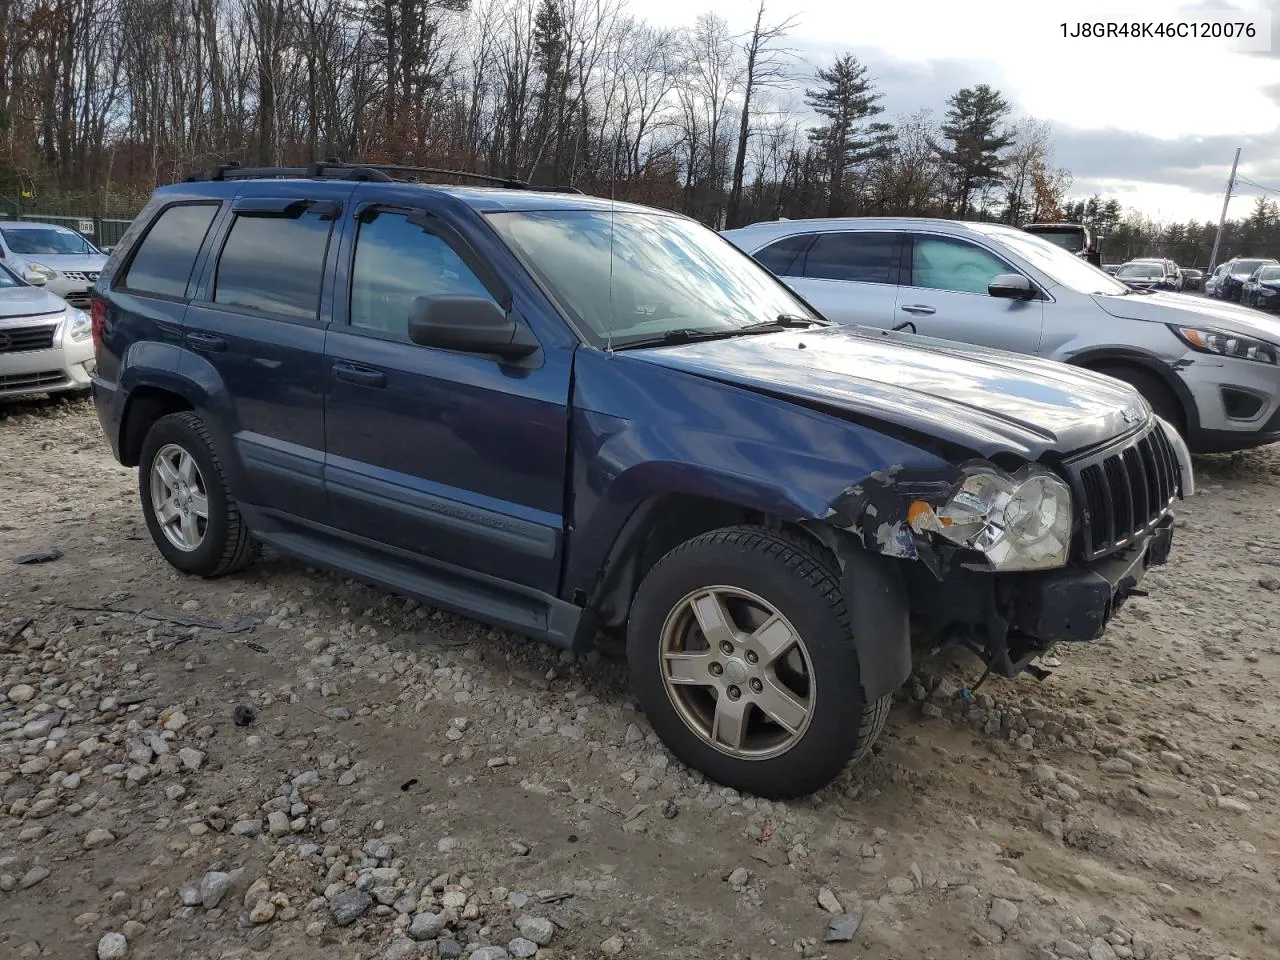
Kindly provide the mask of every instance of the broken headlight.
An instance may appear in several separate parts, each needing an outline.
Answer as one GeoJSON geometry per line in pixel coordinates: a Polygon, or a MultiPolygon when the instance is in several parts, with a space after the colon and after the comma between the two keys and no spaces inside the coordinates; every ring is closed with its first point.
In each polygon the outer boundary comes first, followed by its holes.
{"type": "Polygon", "coordinates": [[[930,533],[955,545],[982,553],[993,570],[1004,572],[1055,568],[1065,565],[1069,552],[1072,526],[1072,508],[1070,488],[1054,474],[1032,465],[1010,475],[989,464],[968,467],[959,488],[939,507],[917,499],[908,511],[908,522],[917,533],[930,533]]]}

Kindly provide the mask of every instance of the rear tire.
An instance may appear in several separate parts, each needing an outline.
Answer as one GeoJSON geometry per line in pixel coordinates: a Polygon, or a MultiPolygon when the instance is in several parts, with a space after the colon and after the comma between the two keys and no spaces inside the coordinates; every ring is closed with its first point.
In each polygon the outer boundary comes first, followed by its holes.
{"type": "Polygon", "coordinates": [[[859,664],[834,559],[821,547],[800,538],[752,527],[733,527],[705,533],[673,549],[648,572],[635,597],[628,625],[628,664],[638,700],[660,738],[682,762],[724,785],[774,800],[806,795],[828,784],[851,761],[865,756],[884,726],[891,697],[866,703],[861,692],[859,664]]]}
{"type": "Polygon", "coordinates": [[[182,572],[205,577],[217,577],[245,567],[253,560],[253,542],[228,487],[204,422],[193,412],[180,412],[161,417],[149,429],[143,441],[139,463],[139,490],[145,521],[157,548],[169,563],[182,572]]]}
{"type": "Polygon", "coordinates": [[[1156,373],[1136,367],[1123,366],[1098,366],[1095,371],[1125,382],[1135,388],[1146,400],[1156,414],[1173,425],[1182,437],[1186,439],[1186,417],[1182,407],[1175,394],[1156,373]]]}

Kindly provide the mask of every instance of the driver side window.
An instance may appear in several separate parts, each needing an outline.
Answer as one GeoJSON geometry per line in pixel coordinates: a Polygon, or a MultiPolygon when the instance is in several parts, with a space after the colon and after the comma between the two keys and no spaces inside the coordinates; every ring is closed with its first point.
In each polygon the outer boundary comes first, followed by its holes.
{"type": "Polygon", "coordinates": [[[373,220],[361,223],[358,230],[351,286],[350,320],[351,326],[407,338],[409,317],[416,298],[457,296],[476,297],[498,301],[447,241],[410,220],[404,213],[381,212],[373,220]]]}
{"type": "Polygon", "coordinates": [[[914,238],[912,261],[912,287],[980,294],[986,294],[990,281],[996,276],[1017,271],[984,249],[966,241],[940,236],[917,234],[914,238]]]}

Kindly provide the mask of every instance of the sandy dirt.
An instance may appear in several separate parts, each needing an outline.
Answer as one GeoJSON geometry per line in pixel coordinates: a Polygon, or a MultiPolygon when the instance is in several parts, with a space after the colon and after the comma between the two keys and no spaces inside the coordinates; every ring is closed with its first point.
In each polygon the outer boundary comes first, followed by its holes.
{"type": "Polygon", "coordinates": [[[184,578],[162,562],[141,521],[135,472],[112,461],[90,404],[45,402],[12,407],[0,427],[0,958],[279,958],[537,957],[1125,958],[1280,958],[1280,448],[1196,461],[1201,492],[1180,508],[1173,558],[1121,612],[1103,642],[1057,650],[1060,665],[1048,680],[992,681],[965,697],[981,666],[964,652],[926,652],[901,695],[874,756],[811,799],[771,804],[704,782],[668,756],[632,703],[621,661],[597,654],[577,658],[270,555],[243,573],[214,582],[184,578]],[[13,565],[14,556],[56,548],[63,556],[45,564],[13,565]],[[851,942],[823,942],[834,915],[847,931],[861,918],[851,942]]]}

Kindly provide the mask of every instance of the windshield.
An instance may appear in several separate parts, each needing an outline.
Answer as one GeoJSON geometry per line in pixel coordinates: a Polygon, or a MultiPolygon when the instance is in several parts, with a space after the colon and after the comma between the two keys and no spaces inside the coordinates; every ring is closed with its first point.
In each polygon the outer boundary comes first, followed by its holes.
{"type": "Polygon", "coordinates": [[[1251,260],[1239,260],[1234,263],[1231,268],[1231,273],[1236,276],[1245,276],[1250,275],[1260,266],[1269,261],[1258,259],[1253,259],[1251,260]]]}
{"type": "Polygon", "coordinates": [[[1074,253],[1084,250],[1085,242],[1083,231],[1075,230],[1032,231],[1026,231],[1047,241],[1052,244],[1063,249],[1074,253]]]}
{"type": "Polygon", "coordinates": [[[5,267],[0,266],[0,290],[14,288],[23,286],[23,283],[5,267]]]}
{"type": "Polygon", "coordinates": [[[1046,237],[1008,228],[977,226],[986,235],[1046,274],[1054,281],[1071,290],[1082,293],[1105,295],[1127,295],[1129,288],[1106,273],[1064,249],[1047,241],[1046,237]]]}
{"type": "Polygon", "coordinates": [[[7,245],[13,253],[21,255],[72,255],[95,254],[99,252],[81,236],[68,228],[54,227],[8,227],[0,230],[7,245]]]}
{"type": "Polygon", "coordinates": [[[1142,263],[1131,263],[1121,266],[1116,273],[1116,277],[1143,278],[1159,278],[1163,276],[1163,270],[1159,265],[1142,263]]]}
{"type": "Polygon", "coordinates": [[[676,216],[630,211],[587,210],[498,212],[488,215],[496,229],[576,321],[582,334],[597,345],[625,346],[629,341],[647,340],[671,331],[732,332],[754,324],[773,323],[781,316],[817,318],[764,268],[706,227],[676,216]]]}

